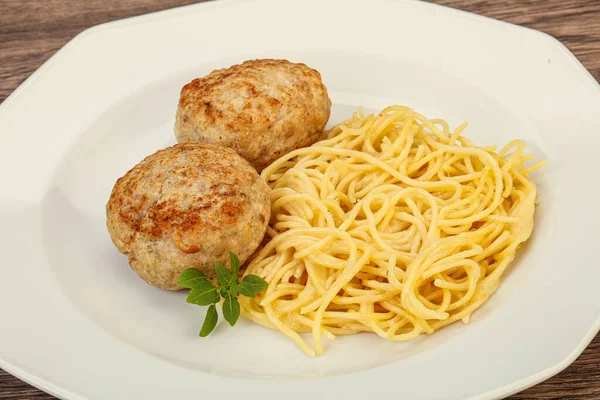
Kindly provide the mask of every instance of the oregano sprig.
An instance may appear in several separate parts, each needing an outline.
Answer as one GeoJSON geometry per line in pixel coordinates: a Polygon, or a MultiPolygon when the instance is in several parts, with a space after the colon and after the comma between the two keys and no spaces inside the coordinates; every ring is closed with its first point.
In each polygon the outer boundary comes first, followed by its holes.
{"type": "Polygon", "coordinates": [[[238,284],[238,274],[240,266],[239,259],[233,252],[229,252],[231,269],[219,264],[215,266],[217,281],[216,285],[202,272],[193,268],[184,270],[177,282],[180,287],[191,289],[186,300],[189,303],[201,306],[209,306],[199,336],[206,337],[213,331],[218,321],[218,316],[216,305],[223,298],[222,312],[225,320],[233,327],[240,316],[240,304],[237,298],[239,294],[249,297],[254,297],[258,293],[266,289],[268,285],[266,281],[256,275],[247,275],[238,284]]]}

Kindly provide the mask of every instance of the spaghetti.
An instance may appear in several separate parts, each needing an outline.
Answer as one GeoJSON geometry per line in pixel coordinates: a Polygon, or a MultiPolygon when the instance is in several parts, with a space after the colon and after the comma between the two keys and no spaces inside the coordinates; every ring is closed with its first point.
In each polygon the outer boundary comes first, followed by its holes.
{"type": "Polygon", "coordinates": [[[525,153],[525,142],[516,139],[497,153],[494,147],[478,147],[462,135],[466,122],[452,132],[444,120],[426,118],[407,107],[390,106],[377,116],[355,113],[352,118],[329,131],[313,146],[296,150],[280,158],[261,173],[271,188],[272,215],[268,230],[268,240],[249,263],[245,273],[259,275],[269,283],[268,289],[254,298],[241,297],[242,314],[256,323],[281,331],[311,356],[323,353],[322,338],[368,331],[390,340],[403,341],[433,331],[458,320],[468,322],[470,315],[497,289],[500,278],[520,246],[531,235],[537,187],[528,177],[529,173],[544,164],[524,165],[534,157],[525,153]],[[313,348],[300,336],[302,332],[312,332],[313,348]]]}

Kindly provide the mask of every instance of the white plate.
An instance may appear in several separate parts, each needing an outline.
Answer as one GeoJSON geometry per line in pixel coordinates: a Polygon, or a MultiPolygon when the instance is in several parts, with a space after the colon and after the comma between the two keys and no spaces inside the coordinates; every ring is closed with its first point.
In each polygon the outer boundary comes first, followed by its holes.
{"type": "Polygon", "coordinates": [[[599,329],[600,311],[597,290],[600,275],[597,230],[600,223],[597,182],[600,118],[600,87],[563,45],[545,34],[426,3],[402,1],[257,0],[244,2],[222,1],[177,9],[99,26],[80,34],[41,68],[0,106],[0,259],[2,267],[0,282],[0,367],[57,396],[70,399],[173,399],[212,395],[228,398],[304,400],[317,393],[320,398],[363,399],[393,393],[408,399],[490,399],[508,395],[555,374],[575,359],[599,329]],[[183,84],[214,69],[257,57],[285,57],[319,69],[334,103],[330,124],[347,118],[358,105],[374,110],[393,103],[406,104],[431,117],[444,117],[455,125],[468,119],[467,136],[482,144],[504,144],[516,136],[528,140],[530,150],[550,163],[533,177],[540,186],[535,235],[509,271],[496,295],[473,315],[470,325],[456,324],[428,337],[397,345],[366,333],[329,342],[325,356],[311,360],[280,334],[242,320],[234,329],[221,325],[207,340],[196,337],[203,311],[184,302],[184,293],[165,292],[149,287],[137,277],[111,243],[105,228],[104,206],[114,181],[143,157],[174,142],[172,129],[179,90],[183,84]]]}

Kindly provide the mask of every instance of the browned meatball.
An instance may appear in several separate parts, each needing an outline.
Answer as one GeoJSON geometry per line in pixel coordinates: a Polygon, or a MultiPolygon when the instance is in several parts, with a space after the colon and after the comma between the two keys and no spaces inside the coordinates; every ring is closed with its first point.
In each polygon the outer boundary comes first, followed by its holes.
{"type": "Polygon", "coordinates": [[[213,71],[205,77],[194,80],[183,87],[176,116],[175,135],[179,143],[190,141],[219,144],[233,149],[246,159],[259,171],[281,156],[297,148],[309,146],[315,142],[329,120],[331,103],[319,72],[304,65],[282,60],[263,59],[250,61],[225,69],[213,71]]]}
{"type": "Polygon", "coordinates": [[[208,144],[186,143],[167,148],[147,157],[116,182],[106,208],[108,229],[112,239],[118,250],[128,256],[130,266],[149,284],[163,289],[176,290],[181,289],[176,283],[181,272],[188,268],[195,268],[210,276],[215,276],[215,263],[228,264],[228,250],[236,253],[242,263],[254,252],[262,240],[270,217],[269,188],[249,164],[231,149],[208,144]]]}

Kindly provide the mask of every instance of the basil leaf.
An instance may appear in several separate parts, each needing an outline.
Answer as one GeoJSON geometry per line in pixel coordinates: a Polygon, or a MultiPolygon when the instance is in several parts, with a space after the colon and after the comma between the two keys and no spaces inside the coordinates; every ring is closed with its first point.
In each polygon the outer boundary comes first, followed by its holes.
{"type": "Polygon", "coordinates": [[[232,296],[230,291],[228,295],[223,304],[223,308],[222,310],[224,318],[228,321],[231,326],[234,326],[237,321],[240,314],[240,305],[236,297],[232,296]]]}
{"type": "Polygon", "coordinates": [[[255,297],[255,294],[260,292],[264,290],[268,287],[268,283],[264,280],[256,275],[246,275],[243,279],[238,285],[239,292],[245,296],[250,297],[255,297]]]}
{"type": "Polygon", "coordinates": [[[196,304],[201,306],[205,306],[211,304],[219,302],[219,296],[214,286],[210,282],[206,281],[200,281],[193,287],[188,296],[186,300],[189,303],[196,304]]]}
{"type": "Polygon", "coordinates": [[[178,285],[184,288],[192,289],[195,285],[201,281],[208,281],[209,279],[205,274],[198,270],[193,268],[184,270],[180,276],[177,282],[178,285]]]}
{"type": "Polygon", "coordinates": [[[201,329],[199,333],[200,337],[206,337],[213,331],[218,321],[218,316],[216,305],[224,297],[223,310],[223,315],[230,325],[234,326],[239,318],[241,311],[241,307],[237,297],[239,292],[253,298],[256,293],[266,289],[269,284],[256,275],[248,275],[238,285],[238,275],[240,267],[240,261],[234,253],[230,252],[230,269],[217,263],[215,268],[218,284],[201,272],[193,268],[187,269],[180,275],[177,282],[179,286],[191,289],[187,297],[187,302],[201,306],[209,306],[201,329]]]}
{"type": "Polygon", "coordinates": [[[229,286],[225,286],[220,289],[220,294],[223,298],[227,298],[229,295],[229,294],[231,287],[229,286]]]}
{"type": "Polygon", "coordinates": [[[233,252],[229,252],[230,260],[230,267],[233,275],[236,279],[237,282],[237,277],[239,270],[240,266],[240,262],[237,256],[233,252]]]}
{"type": "Polygon", "coordinates": [[[200,337],[205,337],[209,335],[214,329],[216,325],[218,320],[218,316],[215,304],[211,304],[208,309],[206,314],[205,319],[199,334],[200,337]]]}
{"type": "Polygon", "coordinates": [[[223,285],[229,285],[232,279],[232,275],[231,271],[224,266],[219,264],[216,264],[215,268],[216,270],[216,274],[218,282],[223,285]]]}
{"type": "Polygon", "coordinates": [[[239,284],[238,285],[238,289],[240,293],[241,294],[247,297],[254,298],[255,296],[255,292],[253,291],[252,290],[247,283],[244,283],[243,281],[239,284]]]}

